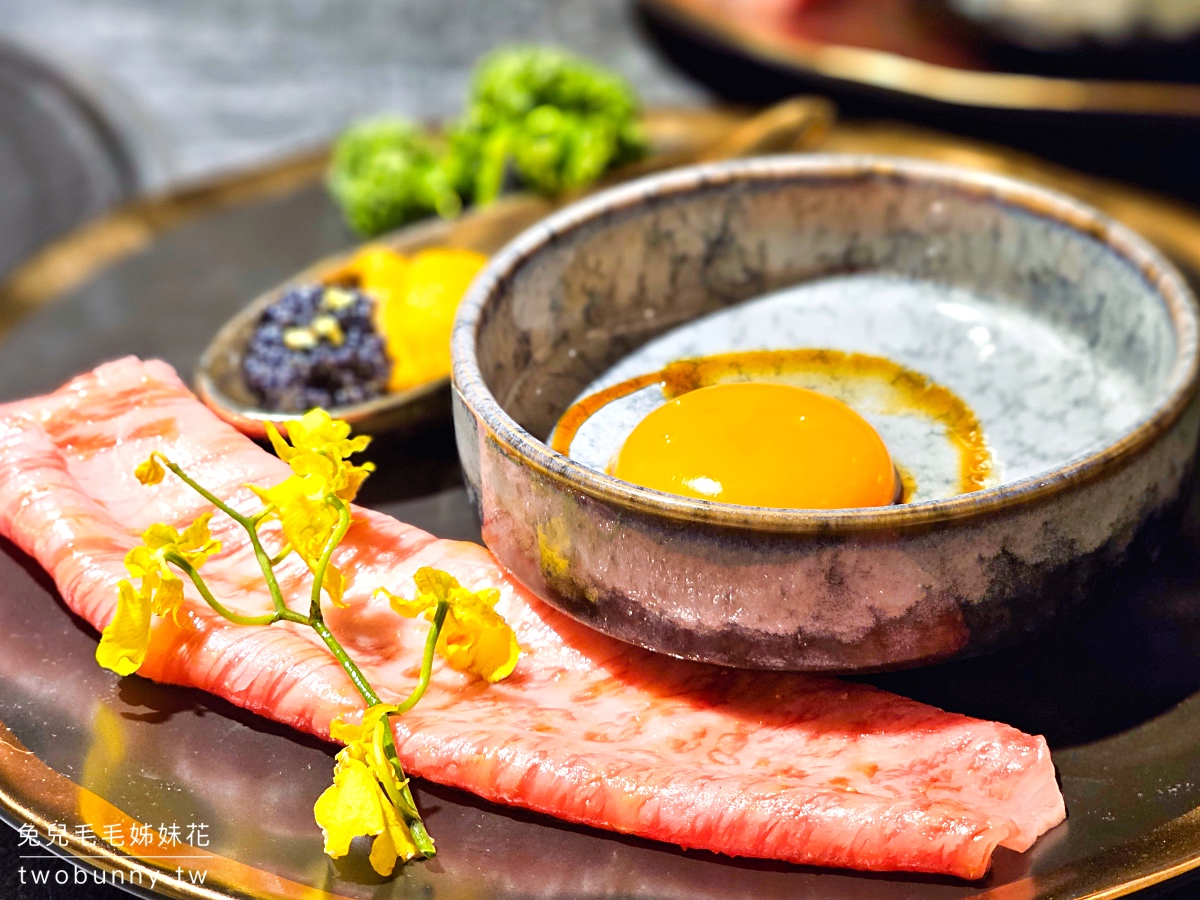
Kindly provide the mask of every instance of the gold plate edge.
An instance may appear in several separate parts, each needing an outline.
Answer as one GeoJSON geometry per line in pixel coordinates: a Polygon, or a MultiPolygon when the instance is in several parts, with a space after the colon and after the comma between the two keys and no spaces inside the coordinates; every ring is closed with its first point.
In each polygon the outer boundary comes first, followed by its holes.
{"type": "Polygon", "coordinates": [[[271,197],[284,196],[321,179],[328,161],[328,150],[323,148],[297,154],[264,166],[208,179],[162,194],[134,200],[77,227],[43,247],[17,266],[0,284],[0,336],[24,314],[78,287],[98,272],[149,246],[157,237],[204,214],[271,197]]]}

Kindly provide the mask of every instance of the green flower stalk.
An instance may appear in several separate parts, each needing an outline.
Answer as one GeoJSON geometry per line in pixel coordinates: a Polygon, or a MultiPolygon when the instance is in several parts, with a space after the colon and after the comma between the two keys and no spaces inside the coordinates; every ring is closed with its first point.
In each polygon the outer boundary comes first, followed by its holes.
{"type": "Polygon", "coordinates": [[[325,851],[335,857],[346,855],[355,836],[372,836],[371,865],[382,875],[391,874],[397,861],[434,856],[435,847],[418,812],[398,754],[389,720],[414,708],[429,686],[435,652],[452,667],[492,682],[511,673],[520,651],[512,631],[493,608],[499,591],[470,592],[447,573],[424,567],[414,575],[418,595],[409,601],[380,588],[400,615],[410,617],[423,613],[430,623],[417,683],[406,699],[386,704],[323,620],[322,596],[341,606],[348,578],[331,563],[334,552],[352,525],[350,503],[373,467],[352,465],[347,458],[366,447],[367,437],[349,439],[349,426],[316,409],[289,427],[290,445],[269,425],[270,440],[293,473],[274,488],[251,487],[264,503],[252,516],[239,513],[160,453],[155,452],[134,472],[141,484],[156,485],[170,472],[246,531],[272,600],[272,612],[249,616],[230,609],[215,597],[199,570],[222,547],[208,532],[212,513],[205,513],[181,533],[168,525],[152,525],[124,561],[132,580],[119,581],[117,610],[97,648],[97,662],[123,676],[138,670],[147,656],[153,616],[177,616],[184,601],[182,573],[212,610],[239,627],[266,627],[282,621],[313,629],[339,664],[367,705],[360,725],[333,720],[330,736],[346,745],[337,755],[333,785],[319,797],[313,812],[325,835],[325,851]],[[298,612],[287,605],[273,569],[293,553],[304,559],[313,577],[307,613],[298,612]],[[264,547],[259,528],[270,520],[279,522],[285,545],[272,557],[264,547]]]}

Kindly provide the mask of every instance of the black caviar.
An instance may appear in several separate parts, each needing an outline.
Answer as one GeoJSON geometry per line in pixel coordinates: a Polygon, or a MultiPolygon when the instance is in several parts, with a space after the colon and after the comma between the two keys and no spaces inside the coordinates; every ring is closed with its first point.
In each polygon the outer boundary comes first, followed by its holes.
{"type": "Polygon", "coordinates": [[[392,365],[372,317],[373,301],[366,294],[350,288],[307,285],[290,290],[263,311],[241,362],[244,381],[264,409],[283,412],[304,412],[316,407],[330,409],[364,401],[385,394],[392,365]]]}

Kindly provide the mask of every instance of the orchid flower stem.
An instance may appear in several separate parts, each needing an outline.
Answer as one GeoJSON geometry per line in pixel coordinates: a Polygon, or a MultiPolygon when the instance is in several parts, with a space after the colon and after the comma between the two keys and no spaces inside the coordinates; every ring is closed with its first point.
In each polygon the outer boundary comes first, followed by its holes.
{"type": "MultiPolygon", "coordinates": [[[[423,821],[418,815],[407,820],[413,841],[419,852],[426,858],[433,858],[436,854],[436,847],[425,826],[423,821]]],[[[401,794],[415,812],[415,801],[406,781],[402,787],[401,794]]]]}
{"type": "Polygon", "coordinates": [[[432,622],[427,638],[418,682],[409,697],[398,706],[395,714],[402,714],[409,711],[421,698],[429,685],[435,649],[449,608],[449,602],[440,599],[437,604],[432,622]]]}
{"type": "Polygon", "coordinates": [[[257,518],[242,515],[186,474],[180,467],[157,452],[152,455],[157,457],[165,466],[190,487],[245,529],[248,535],[271,594],[277,615],[281,613],[286,607],[269,558],[261,544],[256,528],[257,518]]]}
{"type": "Polygon", "coordinates": [[[257,520],[244,519],[239,522],[246,531],[268,588],[276,611],[276,616],[281,616],[287,609],[285,602],[274,571],[274,563],[263,547],[257,531],[257,520]]]}
{"type": "Polygon", "coordinates": [[[321,596],[325,575],[329,565],[332,554],[344,537],[349,527],[351,520],[349,507],[345,502],[335,498],[338,512],[338,523],[325,545],[317,567],[313,574],[313,582],[310,606],[310,618],[315,622],[322,621],[321,602],[321,596]]]}
{"type": "Polygon", "coordinates": [[[252,545],[257,560],[271,595],[277,616],[282,617],[287,608],[275,575],[272,562],[262,545],[258,535],[256,526],[248,521],[244,526],[252,545]]]}
{"type": "MultiPolygon", "coordinates": [[[[284,602],[273,571],[273,560],[266,553],[258,537],[256,525],[262,515],[247,517],[240,514],[183,472],[181,468],[160,454],[155,454],[169,469],[194,490],[244,528],[248,534],[271,592],[276,609],[274,613],[251,617],[233,613],[216,600],[196,569],[179,555],[170,553],[167,558],[188,575],[208,604],[224,617],[237,624],[252,625],[267,625],[283,620],[311,626],[323,640],[369,705],[376,705],[382,702],[365,677],[322,620],[320,609],[321,586],[333,551],[344,537],[351,522],[349,505],[337,499],[339,519],[338,524],[325,547],[314,577],[311,612],[307,617],[289,610],[284,602]]],[[[429,681],[426,671],[431,664],[428,648],[422,671],[425,684],[429,681]]]]}
{"type": "Polygon", "coordinates": [[[190,477],[178,465],[155,451],[152,456],[157,457],[165,466],[190,487],[240,525],[247,528],[252,524],[252,520],[239,513],[219,498],[206,489],[190,477]]]}
{"type": "MultiPolygon", "coordinates": [[[[402,766],[399,761],[390,723],[384,730],[384,741],[385,753],[393,766],[401,784],[400,797],[402,801],[398,806],[408,826],[415,846],[424,857],[431,858],[436,854],[436,848],[419,814],[402,766]]],[[[312,627],[322,639],[346,672],[368,706],[378,705],[382,702],[355,663],[351,660],[335,637],[322,620],[302,617],[292,613],[312,627]]],[[[427,640],[426,655],[422,665],[422,677],[414,693],[418,700],[427,685],[432,665],[431,648],[436,645],[436,637],[431,641],[427,640]]],[[[411,696],[402,709],[409,709],[416,702],[411,696]]],[[[436,625],[436,630],[440,631],[440,620],[436,625]]]]}
{"type": "Polygon", "coordinates": [[[168,553],[164,558],[185,573],[190,579],[206,602],[218,613],[235,624],[247,626],[259,626],[272,624],[279,619],[276,613],[271,613],[258,616],[247,616],[232,612],[218,601],[214,597],[198,571],[193,565],[181,556],[175,553],[168,553]]]}
{"type": "Polygon", "coordinates": [[[354,685],[369,706],[379,705],[383,702],[367,681],[359,668],[348,655],[323,621],[310,618],[304,619],[318,634],[344,669],[354,685]]]}
{"type": "MultiPolygon", "coordinates": [[[[386,754],[397,772],[401,785],[401,802],[398,806],[404,813],[415,846],[427,858],[435,856],[436,848],[417,811],[415,801],[399,761],[390,724],[385,730],[384,744],[386,754]]],[[[449,607],[448,603],[443,600],[438,602],[426,641],[418,683],[408,698],[389,715],[399,715],[408,711],[421,699],[427,688],[430,680],[434,653],[449,607]]]]}
{"type": "MultiPolygon", "coordinates": [[[[415,846],[424,857],[431,858],[436,854],[436,848],[419,814],[402,766],[399,761],[392,730],[390,724],[384,731],[384,741],[385,753],[393,766],[401,784],[400,797],[402,801],[398,806],[402,813],[408,826],[415,846]]],[[[373,706],[382,702],[358,667],[348,656],[335,637],[322,620],[309,617],[305,621],[316,631],[339,662],[368,705],[373,706]]],[[[427,641],[420,679],[412,695],[397,711],[402,712],[411,708],[424,692],[428,684],[432,666],[432,655],[448,606],[443,601],[435,614],[435,621],[427,641]]]]}
{"type": "MultiPolygon", "coordinates": [[[[362,672],[324,622],[321,607],[321,597],[325,576],[334,551],[345,536],[351,523],[351,513],[348,503],[334,498],[339,521],[325,545],[314,572],[309,615],[293,611],[285,603],[273,568],[294,551],[288,542],[275,557],[267,555],[256,529],[275,508],[270,503],[252,516],[243,516],[183,472],[181,468],[160,454],[155,453],[159,460],[186,484],[243,528],[247,533],[271,595],[274,607],[273,612],[257,616],[248,616],[235,613],[216,600],[197,569],[181,555],[169,552],[164,558],[188,576],[205,601],[220,615],[237,625],[262,626],[284,621],[311,627],[330,650],[368,706],[380,705],[382,701],[362,672]]],[[[390,722],[384,730],[383,752],[394,768],[400,785],[397,807],[409,828],[414,845],[424,857],[433,857],[437,850],[421,818],[398,755],[390,722]]],[[[435,650],[449,609],[449,602],[439,600],[426,641],[418,682],[407,699],[400,704],[391,715],[397,715],[411,710],[425,693],[430,681],[435,650]]]]}
{"type": "Polygon", "coordinates": [[[393,798],[397,808],[408,825],[414,844],[424,857],[430,858],[436,855],[436,848],[425,827],[415,803],[408,780],[399,761],[392,728],[389,721],[383,731],[383,752],[389,764],[393,766],[399,783],[399,796],[393,798]]]}

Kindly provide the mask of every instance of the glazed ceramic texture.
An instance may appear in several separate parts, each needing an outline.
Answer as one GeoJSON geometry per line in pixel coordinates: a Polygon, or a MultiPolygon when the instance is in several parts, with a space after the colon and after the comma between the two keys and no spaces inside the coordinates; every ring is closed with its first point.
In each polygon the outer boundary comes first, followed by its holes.
{"type": "Polygon", "coordinates": [[[1194,301],[1179,275],[1143,239],[1069,198],[1010,180],[913,161],[872,157],[792,156],[691,168],[642,180],[580,203],[530,229],[497,256],[463,301],[454,335],[455,421],[460,454],[489,548],[533,591],[565,612],[615,637],[674,655],[742,667],[835,671],[894,669],[986,650],[1034,633],[1088,601],[1099,579],[1128,554],[1136,539],[1168,519],[1189,480],[1197,436],[1197,317],[1194,301]],[[970,290],[1081,337],[1100,361],[1134,379],[1145,402],[1141,417],[1117,438],[1023,479],[958,497],[872,510],[806,511],[737,507],[662,494],[620,481],[550,451],[542,441],[578,392],[626,355],[675,326],[793,284],[847,273],[881,273],[970,290]]]}

